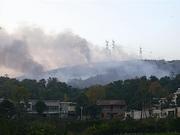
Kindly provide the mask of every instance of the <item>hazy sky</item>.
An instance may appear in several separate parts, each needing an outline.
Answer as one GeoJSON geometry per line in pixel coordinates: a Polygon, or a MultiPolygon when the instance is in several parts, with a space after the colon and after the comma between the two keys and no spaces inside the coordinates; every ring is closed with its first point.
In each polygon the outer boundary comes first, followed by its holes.
{"type": "Polygon", "coordinates": [[[100,46],[103,46],[105,40],[115,40],[117,43],[122,45],[127,51],[137,53],[140,45],[143,49],[144,53],[144,57],[149,58],[155,58],[176,59],[180,59],[179,46],[180,48],[180,0],[0,0],[0,25],[4,28],[11,32],[15,30],[17,27],[27,25],[35,25],[40,27],[44,29],[49,32],[53,32],[57,33],[69,29],[75,33],[85,38],[89,41],[100,46]]]}

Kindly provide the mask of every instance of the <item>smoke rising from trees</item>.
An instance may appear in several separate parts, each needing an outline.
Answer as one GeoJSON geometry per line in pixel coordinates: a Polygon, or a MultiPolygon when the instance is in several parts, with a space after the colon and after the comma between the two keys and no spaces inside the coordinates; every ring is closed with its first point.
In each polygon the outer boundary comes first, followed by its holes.
{"type": "Polygon", "coordinates": [[[28,47],[25,41],[15,39],[15,38],[11,36],[6,33],[5,32],[3,36],[1,32],[0,39],[0,67],[2,66],[13,69],[19,71],[23,73],[33,74],[37,74],[43,71],[43,66],[39,64],[35,61],[33,59],[29,52],[28,47]]]}
{"type": "Polygon", "coordinates": [[[48,70],[49,69],[58,67],[62,67],[66,66],[73,65],[90,62],[91,56],[90,52],[89,43],[84,39],[76,35],[71,32],[66,32],[55,35],[51,35],[45,34],[45,33],[42,29],[38,28],[33,28],[27,27],[22,29],[21,29],[12,34],[7,33],[5,30],[1,30],[0,33],[0,67],[4,67],[12,69],[16,71],[19,71],[26,74],[36,74],[44,71],[44,69],[48,70]]]}
{"type": "MultiPolygon", "coordinates": [[[[85,39],[69,31],[64,32],[56,34],[52,33],[47,33],[40,28],[30,27],[19,28],[14,34],[10,34],[4,30],[0,30],[0,68],[4,67],[12,69],[16,72],[17,70],[24,74],[28,74],[37,75],[41,73],[45,74],[50,72],[44,72],[52,69],[70,67],[76,66],[76,68],[70,68],[67,70],[62,70],[61,69],[62,73],[56,72],[53,77],[62,78],[67,81],[74,78],[86,78],[98,75],[106,74],[117,75],[114,77],[110,77],[114,80],[118,79],[122,79],[123,75],[127,80],[127,75],[129,78],[144,75],[156,75],[160,77],[168,74],[168,72],[160,69],[155,65],[145,62],[137,60],[138,58],[137,56],[128,54],[119,46],[110,46],[109,50],[96,46],[89,42],[85,39]],[[127,62],[121,62],[125,60],[127,62]],[[82,64],[84,66],[78,66],[82,64]]],[[[49,77],[49,74],[45,75],[49,77]]]]}

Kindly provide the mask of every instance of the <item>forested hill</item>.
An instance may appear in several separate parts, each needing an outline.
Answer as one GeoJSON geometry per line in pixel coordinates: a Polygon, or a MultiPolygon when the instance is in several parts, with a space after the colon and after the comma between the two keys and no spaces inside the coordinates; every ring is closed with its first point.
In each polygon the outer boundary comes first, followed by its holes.
{"type": "Polygon", "coordinates": [[[159,60],[139,60],[135,59],[137,60],[117,61],[108,61],[93,63],[90,62],[82,65],[70,66],[47,71],[37,75],[25,75],[17,79],[23,80],[21,79],[29,78],[39,80],[42,78],[47,79],[50,77],[52,78],[56,78],[60,81],[66,82],[68,84],[74,87],[78,88],[82,88],[89,87],[93,85],[105,85],[114,81],[130,79],[138,77],[145,76],[149,77],[153,75],[154,76],[158,76],[156,77],[160,78],[164,76],[172,76],[178,74],[180,74],[180,61],[178,60],[171,61],[159,60]]]}
{"type": "Polygon", "coordinates": [[[153,98],[166,97],[170,94],[176,91],[180,86],[180,74],[171,78],[169,77],[163,77],[159,79],[154,76],[149,77],[151,78],[143,77],[133,79],[123,80],[116,81],[109,84],[103,86],[99,85],[92,86],[84,89],[76,89],[69,86],[65,83],[60,82],[55,78],[50,78],[47,80],[42,79],[38,81],[34,80],[24,79],[26,80],[19,81],[15,79],[11,79],[6,77],[0,77],[0,98],[7,98],[13,101],[18,101],[32,99],[57,99],[61,101],[74,101],[78,103],[78,105],[89,107],[95,104],[97,100],[102,99],[124,99],[127,103],[129,108],[138,108],[144,98],[149,104],[153,98]]]}
{"type": "Polygon", "coordinates": [[[141,61],[133,61],[124,62],[114,67],[107,69],[107,72],[100,74],[95,75],[90,77],[86,79],[77,79],[77,78],[69,80],[68,83],[70,85],[74,87],[84,88],[87,87],[97,84],[105,85],[113,81],[130,79],[143,76],[147,76],[150,77],[151,75],[159,77],[168,76],[172,77],[178,74],[180,74],[180,60],[167,61],[163,60],[145,60],[141,61]]]}
{"type": "Polygon", "coordinates": [[[164,61],[166,60],[143,60],[151,64],[155,64],[156,65],[161,69],[163,69],[167,71],[170,71],[171,73],[178,74],[180,73],[180,60],[164,61]]]}

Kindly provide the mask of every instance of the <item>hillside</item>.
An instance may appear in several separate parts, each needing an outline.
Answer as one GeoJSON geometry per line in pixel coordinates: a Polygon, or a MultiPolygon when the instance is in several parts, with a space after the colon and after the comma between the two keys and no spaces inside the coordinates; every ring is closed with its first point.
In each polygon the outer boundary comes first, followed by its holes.
{"type": "Polygon", "coordinates": [[[97,84],[107,84],[113,81],[129,79],[138,77],[145,76],[149,77],[153,75],[158,77],[169,76],[175,75],[180,73],[180,60],[167,61],[163,60],[131,60],[129,61],[110,61],[98,63],[93,63],[68,67],[60,68],[53,70],[48,71],[36,76],[25,76],[21,77],[21,79],[25,78],[36,79],[38,80],[42,78],[48,79],[49,77],[53,77],[57,78],[61,81],[67,82],[70,85],[74,87],[78,87],[82,88],[97,84]]]}

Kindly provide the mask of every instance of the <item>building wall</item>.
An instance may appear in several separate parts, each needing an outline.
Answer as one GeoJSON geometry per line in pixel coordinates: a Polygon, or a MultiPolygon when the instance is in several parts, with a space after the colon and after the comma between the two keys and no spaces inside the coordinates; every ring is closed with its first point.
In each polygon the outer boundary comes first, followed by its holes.
{"type": "Polygon", "coordinates": [[[162,115],[165,117],[176,117],[176,108],[166,108],[168,109],[163,109],[162,111],[162,115]]]}
{"type": "Polygon", "coordinates": [[[110,119],[121,118],[125,116],[125,108],[124,110],[125,106],[118,105],[120,106],[116,105],[105,105],[107,106],[102,106],[102,111],[101,118],[106,119],[110,119]]]}
{"type": "Polygon", "coordinates": [[[177,107],[177,117],[180,118],[180,107],[177,107]]]}
{"type": "Polygon", "coordinates": [[[135,120],[148,118],[150,117],[149,111],[132,111],[132,115],[133,119],[137,119],[135,120]]]}
{"type": "Polygon", "coordinates": [[[162,117],[162,113],[160,109],[156,109],[152,110],[152,117],[157,118],[161,118],[162,117]]]}
{"type": "MultiPolygon", "coordinates": [[[[46,100],[44,101],[47,107],[47,109],[44,113],[48,115],[51,115],[56,114],[60,116],[62,118],[67,118],[70,111],[72,115],[73,112],[74,114],[76,110],[75,107],[76,109],[76,104],[72,102],[61,102],[58,100],[46,100]]],[[[36,114],[37,113],[35,107],[35,103],[36,105],[37,100],[31,100],[30,102],[29,100],[29,105],[28,112],[34,114],[36,114]]]]}

